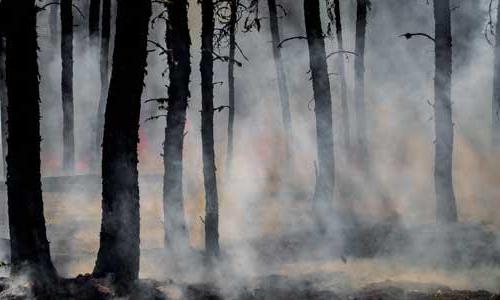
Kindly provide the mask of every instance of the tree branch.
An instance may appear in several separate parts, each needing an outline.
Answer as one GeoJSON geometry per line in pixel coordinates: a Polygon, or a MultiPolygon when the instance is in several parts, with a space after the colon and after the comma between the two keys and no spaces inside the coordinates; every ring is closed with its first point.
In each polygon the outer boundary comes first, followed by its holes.
{"type": "Polygon", "coordinates": [[[435,39],[431,36],[429,34],[423,33],[417,32],[419,33],[408,33],[402,34],[398,37],[406,37],[404,38],[409,39],[415,36],[421,36],[429,39],[435,42],[435,39]]]}

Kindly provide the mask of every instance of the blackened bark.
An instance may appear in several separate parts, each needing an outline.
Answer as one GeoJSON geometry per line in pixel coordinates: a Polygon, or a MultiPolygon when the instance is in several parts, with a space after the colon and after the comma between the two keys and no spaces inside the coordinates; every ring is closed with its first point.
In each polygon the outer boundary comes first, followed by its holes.
{"type": "Polygon", "coordinates": [[[319,0],[304,0],[305,21],[307,38],[309,50],[310,66],[312,78],[315,104],[318,172],[313,210],[316,220],[320,232],[325,232],[328,228],[327,220],[331,215],[331,211],[334,192],[334,168],[335,170],[334,155],[333,126],[332,113],[332,104],[325,49],[324,36],[321,25],[319,0]]]}
{"type": "MultiPolygon", "coordinates": [[[[500,146],[500,21],[497,21],[496,26],[496,30],[499,34],[494,35],[496,38],[494,52],[495,57],[494,60],[494,73],[493,84],[492,119],[492,145],[493,151],[497,151],[500,146]]],[[[497,12],[497,20],[500,20],[500,0],[499,2],[497,12]]]]}
{"type": "Polygon", "coordinates": [[[8,134],[7,178],[9,219],[11,250],[11,271],[14,275],[23,274],[27,271],[32,271],[34,281],[42,281],[56,278],[56,271],[51,261],[49,245],[46,234],[41,185],[40,156],[40,110],[39,79],[37,59],[37,48],[36,15],[35,1],[3,0],[7,14],[6,51],[6,68],[9,104],[8,109],[8,134]]]}
{"type": "Polygon", "coordinates": [[[369,0],[357,0],[357,16],[356,23],[355,46],[355,50],[356,54],[355,59],[355,98],[356,128],[356,159],[365,173],[369,173],[369,165],[367,144],[366,123],[365,100],[364,90],[365,80],[364,76],[365,72],[365,66],[364,62],[365,52],[365,38],[367,22],[367,13],[369,0]]]}
{"type": "Polygon", "coordinates": [[[272,37],[273,57],[277,74],[280,102],[281,106],[282,118],[285,134],[285,165],[288,172],[290,167],[292,156],[292,131],[291,116],[289,100],[289,96],[284,66],[283,63],[279,46],[281,40],[280,36],[277,12],[277,7],[276,0],[268,0],[268,4],[270,17],[270,29],[272,37]]]}
{"type": "MultiPolygon", "coordinates": [[[[345,64],[343,55],[338,55],[338,62],[339,72],[341,87],[341,99],[342,115],[343,135],[344,149],[346,154],[350,154],[350,127],[349,112],[349,108],[347,100],[347,88],[345,70],[345,64]]],[[[338,47],[338,51],[343,51],[344,49],[343,45],[342,26],[340,6],[340,0],[334,0],[334,14],[335,18],[336,34],[338,47]]]]}
{"type": "Polygon", "coordinates": [[[186,112],[190,95],[189,88],[189,80],[191,72],[190,57],[190,38],[188,24],[188,0],[179,0],[167,2],[168,18],[166,36],[166,44],[169,51],[168,56],[169,76],[167,125],[165,131],[164,154],[164,166],[165,170],[163,192],[165,233],[165,245],[168,250],[176,252],[185,250],[189,244],[188,233],[186,225],[183,201],[183,149],[186,119],[186,112]]]}
{"type": "Polygon", "coordinates": [[[100,241],[100,246],[94,271],[94,275],[99,277],[113,274],[118,283],[131,284],[137,279],[139,268],[139,235],[140,229],[138,172],[137,167],[138,161],[137,146],[139,139],[138,132],[142,92],[146,66],[148,27],[151,10],[151,0],[118,0],[115,47],[111,80],[106,108],[103,144],[102,179],[103,183],[102,218],[100,241]]]}
{"type": "Polygon", "coordinates": [[[72,0],[62,0],[60,5],[61,7],[61,29],[62,33],[61,44],[62,70],[62,97],[63,119],[63,170],[66,172],[71,172],[74,170],[75,158],[74,122],[73,86],[73,15],[72,11],[73,9],[72,0]]]}
{"type": "Polygon", "coordinates": [[[8,99],[6,82],[5,63],[5,44],[4,39],[2,34],[0,32],[0,107],[1,133],[2,159],[3,170],[3,174],[6,179],[7,177],[7,167],[6,163],[7,149],[7,131],[8,122],[7,124],[8,115],[7,111],[8,99]]]}
{"type": "Polygon", "coordinates": [[[449,0],[434,0],[434,6],[435,28],[435,78],[434,86],[435,92],[435,102],[434,106],[435,114],[435,133],[436,137],[435,146],[434,176],[437,206],[437,220],[440,222],[456,222],[458,218],[456,203],[453,186],[452,168],[453,152],[453,143],[454,139],[453,134],[452,111],[451,97],[452,55],[452,44],[450,16],[450,4],[449,0]]]}
{"type": "Polygon", "coordinates": [[[215,159],[214,142],[214,98],[213,75],[213,50],[214,28],[214,5],[213,0],[202,0],[202,33],[201,37],[202,41],[202,56],[200,66],[202,85],[202,122],[201,126],[202,136],[203,166],[206,206],[205,211],[205,243],[207,254],[211,257],[215,257],[219,255],[219,234],[218,227],[219,223],[218,202],[218,196],[215,159]]]}
{"type": "Polygon", "coordinates": [[[88,27],[89,33],[88,32],[89,37],[89,41],[91,46],[91,49],[95,47],[97,47],[98,43],[99,33],[100,10],[101,6],[101,0],[90,0],[89,11],[89,24],[88,22],[89,28],[88,27]]]}
{"type": "Polygon", "coordinates": [[[228,100],[229,108],[228,124],[227,139],[228,137],[226,164],[226,177],[229,178],[231,172],[234,148],[234,124],[236,104],[235,103],[235,83],[234,72],[236,48],[236,39],[235,32],[236,34],[237,16],[237,10],[238,0],[229,0],[230,9],[229,32],[229,51],[228,74],[228,88],[229,102],[228,100]]]}

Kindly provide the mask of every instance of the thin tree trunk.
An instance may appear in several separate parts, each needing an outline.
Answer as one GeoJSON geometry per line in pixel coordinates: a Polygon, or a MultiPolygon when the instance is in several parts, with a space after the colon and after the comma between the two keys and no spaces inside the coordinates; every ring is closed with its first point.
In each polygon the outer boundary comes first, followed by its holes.
{"type": "Polygon", "coordinates": [[[89,11],[89,24],[88,22],[89,28],[88,27],[89,33],[89,43],[90,41],[91,50],[98,45],[99,31],[100,12],[101,4],[101,0],[90,0],[89,11]]]}
{"type": "Polygon", "coordinates": [[[278,79],[278,84],[283,124],[285,133],[285,162],[286,170],[290,172],[290,167],[292,156],[292,131],[291,116],[289,100],[289,96],[284,66],[282,60],[280,47],[278,47],[281,40],[280,36],[277,12],[277,7],[276,0],[268,0],[268,4],[270,17],[270,28],[272,37],[273,57],[278,79]]]}
{"type": "Polygon", "coordinates": [[[72,0],[61,0],[61,28],[62,34],[61,45],[62,67],[62,97],[63,119],[63,171],[72,173],[74,169],[75,157],[74,122],[73,86],[73,16],[72,12],[73,8],[72,4],[72,0]]]}
{"type": "Polygon", "coordinates": [[[142,92],[146,66],[148,29],[151,12],[151,1],[147,0],[118,0],[115,45],[112,73],[106,109],[103,144],[102,179],[103,183],[102,218],[100,241],[100,246],[94,271],[94,275],[98,277],[113,275],[118,284],[131,284],[138,278],[139,266],[139,237],[140,229],[137,143],[139,139],[138,132],[142,92]]]}
{"type": "Polygon", "coordinates": [[[369,173],[369,162],[367,145],[366,124],[366,119],[364,89],[364,79],[365,68],[364,64],[365,48],[365,38],[367,22],[367,13],[369,0],[357,0],[357,14],[356,25],[355,48],[356,55],[355,60],[355,108],[357,125],[356,130],[356,159],[360,166],[361,170],[365,173],[369,173]]]}
{"type": "Polygon", "coordinates": [[[437,207],[437,220],[441,222],[456,222],[458,218],[455,198],[453,186],[452,167],[453,153],[453,131],[452,114],[451,93],[452,59],[452,43],[450,19],[450,5],[449,0],[435,0],[434,5],[435,27],[435,80],[434,84],[435,94],[435,102],[434,106],[435,114],[435,132],[436,136],[435,149],[434,175],[437,207]]]}
{"type": "Polygon", "coordinates": [[[35,1],[4,0],[7,18],[7,27],[6,68],[9,104],[8,109],[8,144],[9,152],[7,158],[8,165],[7,170],[8,203],[11,249],[11,271],[13,275],[32,274],[35,281],[42,282],[57,278],[56,271],[51,261],[49,245],[46,234],[41,185],[40,136],[40,108],[39,79],[37,59],[37,50],[36,13],[35,1]]]}
{"type": "Polygon", "coordinates": [[[211,257],[215,257],[219,255],[219,236],[218,227],[219,223],[218,202],[218,197],[215,160],[214,141],[214,98],[213,75],[213,49],[214,27],[214,5],[213,0],[202,0],[202,57],[200,65],[201,78],[202,82],[202,142],[204,182],[206,203],[205,230],[205,243],[207,254],[211,257]]]}
{"type": "Polygon", "coordinates": [[[169,51],[168,56],[169,76],[167,125],[165,131],[164,154],[164,167],[165,171],[163,192],[165,237],[165,244],[168,250],[176,252],[185,250],[189,244],[188,231],[186,225],[183,201],[183,149],[188,99],[190,95],[189,88],[189,80],[191,72],[190,57],[190,38],[188,24],[187,0],[167,2],[168,19],[166,35],[166,44],[169,51]]]}
{"type": "Polygon", "coordinates": [[[228,130],[227,134],[228,142],[227,146],[226,169],[226,177],[229,178],[231,173],[232,164],[234,148],[234,131],[235,105],[235,89],[234,68],[235,64],[236,42],[236,37],[235,37],[237,21],[237,0],[229,0],[230,9],[229,32],[229,51],[228,74],[228,81],[229,103],[228,130]]]}
{"type": "MultiPolygon", "coordinates": [[[[341,85],[341,101],[342,113],[343,135],[344,149],[347,156],[350,152],[350,130],[349,111],[349,107],[347,101],[347,88],[345,70],[345,66],[344,57],[341,53],[338,59],[339,73],[341,85]]],[[[343,41],[342,30],[342,25],[340,7],[340,0],[334,0],[334,12],[335,18],[336,34],[338,47],[338,51],[344,51],[343,41]]]]}
{"type": "Polygon", "coordinates": [[[52,46],[54,47],[57,45],[58,37],[58,16],[59,8],[60,8],[59,4],[52,4],[50,7],[49,17],[49,21],[50,41],[52,46]]]}
{"type": "Polygon", "coordinates": [[[97,115],[96,130],[95,128],[96,136],[95,144],[96,148],[95,154],[96,162],[98,162],[101,155],[101,148],[103,136],[104,120],[106,101],[109,85],[109,58],[110,44],[111,22],[111,0],[102,0],[102,25],[101,38],[100,61],[100,80],[101,84],[99,101],[97,115]]]}
{"type": "MultiPolygon", "coordinates": [[[[492,147],[495,152],[500,146],[500,25],[500,21],[497,21],[496,26],[496,32],[499,33],[495,35],[496,38],[494,52],[495,57],[494,62],[493,94],[492,109],[492,147]]],[[[497,20],[500,20],[500,2],[500,0],[498,4],[497,15],[497,20]]]]}
{"type": "Polygon", "coordinates": [[[331,211],[334,192],[334,168],[335,170],[334,154],[332,104],[325,49],[324,36],[321,25],[319,0],[304,0],[304,7],[307,38],[309,50],[310,66],[312,76],[313,88],[315,103],[316,127],[318,170],[314,203],[313,209],[320,232],[325,232],[328,228],[328,218],[331,217],[331,211]]]}
{"type": "Polygon", "coordinates": [[[6,82],[5,61],[5,44],[4,40],[3,35],[0,34],[0,106],[1,132],[2,160],[4,178],[7,178],[7,169],[6,158],[8,150],[7,147],[7,136],[8,128],[7,130],[8,122],[7,124],[8,114],[7,116],[8,99],[6,82]]]}

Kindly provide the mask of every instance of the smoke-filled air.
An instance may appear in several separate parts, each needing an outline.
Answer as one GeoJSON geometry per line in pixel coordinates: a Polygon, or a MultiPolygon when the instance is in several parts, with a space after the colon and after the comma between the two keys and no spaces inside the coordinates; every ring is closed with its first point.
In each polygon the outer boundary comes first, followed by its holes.
{"type": "Polygon", "coordinates": [[[415,299],[500,299],[500,0],[0,0],[0,299],[159,299],[186,300],[415,299]]]}

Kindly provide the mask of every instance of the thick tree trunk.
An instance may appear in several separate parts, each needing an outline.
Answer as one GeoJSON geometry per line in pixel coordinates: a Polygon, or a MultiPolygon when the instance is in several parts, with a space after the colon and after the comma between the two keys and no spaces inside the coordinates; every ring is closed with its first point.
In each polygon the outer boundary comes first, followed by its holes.
{"type": "MultiPolygon", "coordinates": [[[[347,155],[350,153],[350,127],[349,112],[349,108],[347,100],[347,88],[345,70],[345,66],[344,57],[341,53],[338,57],[338,64],[341,87],[341,98],[342,116],[343,134],[344,150],[347,155]]],[[[336,34],[338,47],[338,51],[343,51],[344,49],[343,45],[342,26],[340,7],[340,0],[334,0],[334,14],[335,18],[336,34]]]]}
{"type": "Polygon", "coordinates": [[[365,70],[364,60],[365,52],[365,38],[367,22],[367,13],[369,0],[357,0],[357,15],[356,24],[355,47],[356,56],[355,59],[355,97],[356,127],[356,159],[360,166],[361,170],[367,174],[370,173],[369,166],[366,126],[366,119],[364,90],[365,80],[364,76],[365,70]]]}
{"type": "Polygon", "coordinates": [[[214,27],[214,5],[213,0],[202,0],[202,57],[200,65],[201,78],[202,82],[202,123],[201,127],[202,135],[203,167],[206,204],[205,227],[205,243],[207,254],[211,257],[215,257],[219,255],[219,236],[218,227],[219,223],[218,200],[214,144],[214,98],[213,75],[213,49],[214,27]]]}
{"type": "Polygon", "coordinates": [[[435,132],[436,136],[435,149],[434,175],[437,207],[437,220],[441,222],[454,222],[458,220],[457,210],[453,186],[452,168],[453,152],[453,130],[452,115],[451,92],[452,58],[452,43],[450,19],[450,5],[449,0],[435,0],[434,5],[435,27],[435,80],[434,84],[435,94],[435,102],[434,106],[435,114],[435,132]]]}
{"type": "Polygon", "coordinates": [[[108,95],[109,81],[109,57],[110,45],[111,23],[111,0],[102,0],[102,23],[101,38],[100,61],[100,82],[101,82],[99,103],[98,106],[96,128],[95,154],[96,162],[98,162],[100,158],[102,141],[103,137],[104,121],[107,93],[108,95]]]}
{"type": "Polygon", "coordinates": [[[289,96],[284,66],[282,60],[280,47],[278,47],[281,40],[280,36],[277,12],[277,7],[276,0],[268,0],[268,4],[270,17],[270,29],[272,37],[273,57],[277,74],[280,102],[281,106],[282,118],[285,134],[285,154],[284,158],[286,171],[290,171],[290,167],[292,156],[292,131],[291,116],[289,100],[289,96]]]}
{"type": "Polygon", "coordinates": [[[101,0],[90,0],[89,11],[88,15],[89,21],[88,25],[89,25],[88,31],[90,45],[92,49],[98,45],[99,31],[100,11],[101,5],[101,0]]]}
{"type": "Polygon", "coordinates": [[[1,133],[2,158],[3,172],[4,178],[7,178],[7,169],[6,158],[8,149],[7,148],[7,136],[8,128],[7,130],[8,122],[7,124],[8,115],[7,111],[8,103],[8,99],[6,82],[5,61],[5,44],[4,40],[3,35],[0,34],[0,107],[1,133]]]}
{"type": "Polygon", "coordinates": [[[138,278],[139,266],[139,235],[140,229],[138,172],[137,167],[138,161],[137,146],[139,138],[138,132],[142,93],[146,64],[148,28],[151,11],[151,0],[118,0],[115,47],[109,93],[106,108],[103,144],[102,181],[103,185],[102,220],[100,239],[100,246],[94,271],[94,275],[99,277],[113,274],[119,284],[131,284],[138,278]]]}
{"type": "Polygon", "coordinates": [[[41,188],[40,153],[40,110],[39,79],[37,59],[37,49],[36,14],[35,1],[3,0],[8,18],[7,24],[6,70],[9,102],[8,109],[8,144],[9,152],[7,158],[8,166],[7,171],[8,203],[11,249],[11,271],[14,275],[25,274],[30,270],[35,281],[43,281],[56,278],[56,271],[51,261],[49,244],[47,240],[41,188]]]}
{"type": "Polygon", "coordinates": [[[332,113],[332,104],[325,49],[324,36],[321,25],[319,0],[304,0],[304,7],[307,38],[309,50],[310,66],[312,76],[313,88],[315,103],[316,127],[318,170],[314,203],[314,212],[320,232],[325,232],[328,228],[328,218],[331,217],[333,196],[334,196],[334,168],[335,170],[334,155],[333,126],[332,113]]]}
{"type": "Polygon", "coordinates": [[[189,244],[188,231],[186,225],[183,201],[183,149],[188,99],[190,95],[189,88],[189,80],[191,72],[190,57],[190,38],[188,24],[188,0],[183,0],[167,2],[168,20],[166,35],[166,44],[169,51],[168,56],[169,76],[167,125],[165,131],[164,154],[164,167],[165,171],[163,192],[165,237],[165,245],[168,250],[176,252],[185,250],[189,244]]]}
{"type": "Polygon", "coordinates": [[[229,51],[228,74],[228,81],[229,109],[228,124],[227,139],[228,137],[226,164],[226,178],[230,178],[231,173],[233,156],[234,148],[234,131],[235,105],[235,85],[234,72],[236,48],[236,37],[235,37],[237,21],[237,10],[238,0],[229,0],[230,9],[229,32],[229,51]]]}
{"type": "MultiPolygon", "coordinates": [[[[497,21],[496,26],[496,33],[497,31],[496,38],[494,52],[495,57],[494,60],[494,73],[493,84],[492,119],[492,148],[495,153],[500,147],[500,22],[497,21]]],[[[497,19],[500,20],[500,0],[498,4],[497,15],[497,19]]]]}
{"type": "Polygon", "coordinates": [[[62,68],[62,97],[63,119],[63,171],[72,173],[74,171],[75,157],[74,123],[73,85],[73,16],[72,12],[73,8],[72,4],[72,0],[62,0],[60,5],[61,7],[61,29],[62,33],[61,46],[62,68]]]}

